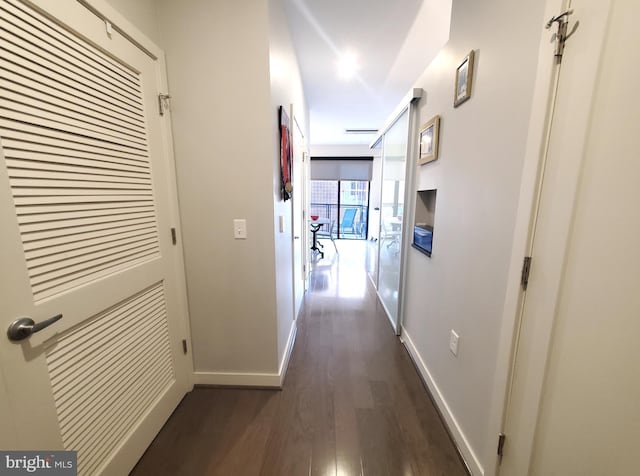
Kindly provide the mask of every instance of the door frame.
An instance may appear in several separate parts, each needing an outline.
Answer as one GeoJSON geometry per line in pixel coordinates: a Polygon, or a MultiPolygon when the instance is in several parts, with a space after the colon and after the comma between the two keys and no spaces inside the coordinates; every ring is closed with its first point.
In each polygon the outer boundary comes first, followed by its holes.
{"type": "Polygon", "coordinates": [[[294,104],[290,104],[290,115],[292,123],[291,130],[291,141],[294,155],[293,162],[293,174],[292,179],[296,177],[296,170],[299,170],[299,183],[294,182],[296,188],[291,209],[291,236],[292,244],[293,302],[293,320],[297,320],[302,304],[307,287],[306,278],[306,257],[307,229],[305,207],[306,188],[305,177],[306,141],[304,133],[298,121],[295,112],[294,104]],[[300,270],[301,282],[297,282],[296,277],[297,276],[296,269],[300,270]],[[299,261],[296,261],[296,247],[300,248],[299,261]],[[296,301],[300,285],[301,287],[301,293],[300,302],[296,301]],[[300,136],[300,143],[296,144],[295,136],[300,136]],[[299,230],[296,230],[296,221],[300,222],[299,230]],[[296,231],[299,231],[299,236],[296,236],[296,231]],[[299,211],[298,215],[295,214],[299,211]]]}
{"type": "Polygon", "coordinates": [[[303,176],[302,180],[304,185],[303,196],[304,196],[303,205],[303,229],[302,233],[303,249],[303,258],[304,266],[303,270],[304,280],[304,289],[305,293],[309,289],[311,268],[310,237],[310,230],[306,220],[310,213],[311,193],[311,187],[310,156],[310,152],[307,144],[305,144],[305,148],[303,156],[303,163],[302,167],[303,171],[303,176]]]}
{"type": "MultiPolygon", "coordinates": [[[[487,439],[488,443],[484,459],[486,463],[484,474],[495,475],[500,473],[500,464],[497,452],[498,435],[504,432],[507,425],[507,416],[511,403],[511,392],[515,374],[516,359],[524,337],[521,333],[522,319],[525,306],[533,306],[537,303],[526,302],[527,292],[522,290],[520,282],[524,256],[531,256],[536,230],[537,215],[541,194],[550,136],[552,130],[555,104],[561,66],[556,63],[554,56],[554,43],[549,41],[556,29],[545,30],[542,21],[538,56],[538,61],[520,191],[499,340],[497,365],[494,379],[487,439]]],[[[535,331],[527,335],[527,345],[538,358],[527,361],[526,371],[518,374],[522,384],[527,390],[527,401],[522,405],[517,419],[519,423],[517,435],[506,435],[505,454],[517,454],[522,466],[527,468],[531,457],[551,342],[560,281],[563,269],[561,265],[543,278],[555,284],[547,302],[552,302],[553,311],[535,323],[535,331]]],[[[570,223],[573,211],[581,160],[573,160],[562,172],[560,179],[564,187],[561,205],[557,213],[566,224],[570,223]]],[[[591,104],[587,104],[573,115],[574,122],[578,123],[578,137],[573,139],[583,148],[588,126],[591,104]]],[[[544,21],[569,9],[572,0],[546,0],[544,12],[544,21]]],[[[559,260],[564,262],[569,234],[568,224],[557,236],[557,250],[561,250],[559,260]]],[[[596,69],[584,78],[583,88],[592,93],[596,82],[596,69]]],[[[530,288],[535,285],[535,258],[533,256],[530,288]]],[[[603,37],[597,40],[601,47],[603,42],[603,37]]],[[[571,24],[580,18],[570,18],[571,24]]],[[[599,58],[595,51],[593,57],[599,58]]],[[[595,59],[594,68],[599,61],[595,59]]]]}
{"type": "MultiPolygon", "coordinates": [[[[9,397],[6,385],[6,381],[3,372],[2,366],[0,366],[0,426],[3,430],[0,434],[0,448],[10,448],[15,439],[15,435],[17,435],[17,431],[15,418],[11,410],[9,397]]],[[[3,160],[1,152],[0,153],[0,159],[3,160]]]]}
{"type": "Polygon", "coordinates": [[[378,238],[376,250],[376,273],[375,280],[372,276],[378,300],[383,308],[395,335],[401,337],[404,319],[404,304],[406,297],[406,287],[408,254],[413,234],[413,229],[407,230],[407,223],[412,223],[415,203],[415,165],[413,158],[417,152],[419,145],[416,135],[418,121],[419,117],[418,104],[424,93],[421,88],[413,88],[403,99],[392,113],[369,146],[370,149],[380,148],[380,162],[379,219],[377,224],[378,238]],[[407,115],[407,141],[405,151],[406,155],[404,176],[405,184],[403,200],[402,231],[400,239],[400,258],[397,314],[395,323],[379,292],[380,260],[382,242],[380,238],[382,234],[382,192],[385,178],[384,174],[386,135],[406,111],[407,115]]]}
{"type": "MultiPolygon", "coordinates": [[[[162,187],[166,196],[166,207],[163,212],[168,218],[165,223],[166,229],[158,229],[161,240],[168,241],[166,233],[171,233],[171,228],[175,228],[178,233],[178,242],[164,258],[168,264],[167,274],[175,287],[172,292],[174,301],[172,306],[175,312],[173,319],[178,326],[171,336],[173,342],[185,339],[189,348],[191,339],[189,326],[182,244],[179,238],[179,218],[176,181],[170,121],[170,115],[157,116],[158,127],[155,132],[161,136],[156,152],[157,158],[153,161],[160,165],[163,170],[164,181],[154,183],[154,188],[162,187]]],[[[123,39],[153,60],[153,80],[156,92],[167,92],[166,68],[163,52],[114,9],[103,0],[69,0],[52,3],[45,0],[20,0],[25,4],[52,18],[62,17],[69,4],[77,4],[79,9],[87,9],[87,15],[93,15],[100,20],[107,20],[123,39]]],[[[191,355],[187,355],[182,358],[173,358],[173,364],[179,393],[183,395],[193,389],[193,364],[191,355]]],[[[117,466],[122,471],[121,464],[135,463],[145,448],[123,448],[124,458],[119,462],[110,461],[105,468],[107,472],[117,466]]],[[[30,341],[39,344],[49,339],[56,331],[52,328],[43,331],[30,341]]],[[[156,423],[143,430],[149,443],[160,428],[156,423]]],[[[94,44],[109,51],[108,40],[101,40],[94,44]]],[[[64,20],[72,29],[78,26],[72,17],[70,21],[64,20]]],[[[20,408],[28,408],[28,398],[26,402],[20,402],[20,408]]],[[[42,441],[54,441],[47,434],[42,437],[42,441]]],[[[59,425],[55,439],[60,439],[59,425]]],[[[33,448],[38,447],[38,441],[33,441],[33,448]]],[[[149,114],[155,113],[151,104],[149,114]]],[[[8,385],[0,372],[3,379],[2,385],[8,385]]],[[[53,411],[52,421],[57,419],[53,411]]],[[[9,315],[20,315],[13,312],[9,315]]],[[[4,158],[0,151],[0,159],[4,158]]],[[[25,423],[20,419],[20,425],[25,423]]]]}
{"type": "MultiPolygon", "coordinates": [[[[176,231],[176,251],[172,257],[176,282],[179,289],[176,290],[177,306],[180,310],[181,333],[187,344],[187,352],[191,357],[183,360],[183,364],[176,362],[176,370],[184,372],[187,380],[187,393],[193,389],[194,381],[194,367],[188,304],[187,298],[184,253],[181,231],[181,223],[177,185],[176,166],[173,146],[174,142],[172,132],[171,107],[165,109],[159,120],[161,127],[160,131],[163,141],[161,150],[167,173],[167,183],[163,184],[168,192],[171,209],[167,210],[176,231]]],[[[105,0],[76,0],[102,19],[108,22],[122,33],[124,37],[156,61],[156,86],[158,91],[169,95],[165,52],[105,0]]],[[[161,234],[167,230],[160,230],[161,234]]]]}

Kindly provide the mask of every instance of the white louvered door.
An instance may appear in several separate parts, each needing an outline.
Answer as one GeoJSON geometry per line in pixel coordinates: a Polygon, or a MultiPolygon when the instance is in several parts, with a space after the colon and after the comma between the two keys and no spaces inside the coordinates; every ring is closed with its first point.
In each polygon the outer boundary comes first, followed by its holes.
{"type": "Polygon", "coordinates": [[[18,344],[1,336],[0,353],[8,400],[0,415],[13,415],[16,432],[12,439],[15,449],[77,449],[80,474],[127,474],[188,389],[189,358],[183,354],[181,340],[186,337],[184,294],[179,248],[171,244],[170,228],[175,225],[175,190],[170,161],[166,153],[157,106],[158,60],[123,37],[116,29],[108,33],[104,21],[75,0],[38,1],[0,0],[0,252],[0,310],[5,327],[17,317],[29,316],[37,322],[61,313],[63,319],[18,344]]]}

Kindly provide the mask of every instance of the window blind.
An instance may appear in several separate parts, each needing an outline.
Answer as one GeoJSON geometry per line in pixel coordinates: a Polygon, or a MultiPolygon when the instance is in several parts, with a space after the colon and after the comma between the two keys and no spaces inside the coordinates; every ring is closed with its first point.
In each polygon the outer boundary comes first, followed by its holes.
{"type": "Polygon", "coordinates": [[[353,158],[329,158],[311,157],[311,180],[357,180],[370,181],[372,177],[372,169],[373,157],[353,158]]]}

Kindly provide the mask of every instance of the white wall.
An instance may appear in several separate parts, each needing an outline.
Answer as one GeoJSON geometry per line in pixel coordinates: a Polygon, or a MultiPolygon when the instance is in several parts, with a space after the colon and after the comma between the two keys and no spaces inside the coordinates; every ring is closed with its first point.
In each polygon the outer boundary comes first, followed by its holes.
{"type": "Polygon", "coordinates": [[[275,374],[278,366],[274,243],[273,156],[274,127],[269,74],[269,14],[267,0],[250,2],[190,0],[157,0],[156,5],[161,37],[159,43],[166,53],[179,192],[196,378],[196,383],[246,383],[246,375],[275,374]],[[234,240],[232,223],[234,217],[247,219],[248,240],[234,240]]]}
{"type": "MultiPolygon", "coordinates": [[[[295,117],[305,136],[309,138],[306,103],[300,73],[285,14],[283,0],[269,0],[269,37],[270,59],[271,109],[270,118],[272,166],[272,191],[274,206],[275,275],[277,295],[278,359],[280,363],[285,356],[286,346],[295,320],[293,305],[293,267],[292,200],[283,201],[281,197],[280,152],[280,141],[278,117],[278,107],[282,105],[289,116],[291,132],[296,127],[290,112],[290,105],[293,104],[295,117]],[[284,233],[279,231],[279,216],[283,216],[285,221],[284,233]]],[[[294,200],[303,200],[300,184],[294,184],[294,200]]]]}
{"type": "Polygon", "coordinates": [[[373,151],[365,144],[316,144],[310,146],[310,153],[311,157],[348,157],[371,156],[373,155],[373,151]]]}
{"type": "Polygon", "coordinates": [[[158,43],[159,35],[156,13],[155,0],[105,0],[110,4],[132,23],[138,29],[153,41],[158,43]]]}
{"type": "Polygon", "coordinates": [[[407,267],[405,322],[405,338],[419,364],[474,474],[481,474],[496,441],[488,434],[493,384],[506,283],[532,97],[539,41],[543,23],[543,3],[529,0],[523,2],[454,0],[449,42],[414,85],[427,91],[419,106],[420,125],[438,113],[441,117],[439,160],[417,168],[415,189],[438,189],[432,258],[410,249],[407,267]],[[472,98],[458,108],[453,107],[455,68],[472,49],[476,52],[476,65],[472,98]],[[453,357],[448,347],[451,328],[460,336],[458,357],[453,357]]]}
{"type": "MultiPolygon", "coordinates": [[[[232,1],[207,2],[203,0],[173,1],[169,0],[109,1],[129,21],[163,48],[166,53],[181,213],[191,322],[196,383],[249,383],[253,375],[275,376],[283,359],[293,323],[291,217],[291,202],[282,202],[280,195],[279,136],[277,107],[294,105],[298,122],[308,138],[308,113],[298,66],[281,0],[263,0],[242,5],[232,1]],[[232,239],[233,218],[247,218],[249,238],[245,241],[232,239]],[[285,216],[285,233],[279,233],[279,215],[285,216]]],[[[257,384],[272,384],[275,379],[253,381],[257,384]]]]}

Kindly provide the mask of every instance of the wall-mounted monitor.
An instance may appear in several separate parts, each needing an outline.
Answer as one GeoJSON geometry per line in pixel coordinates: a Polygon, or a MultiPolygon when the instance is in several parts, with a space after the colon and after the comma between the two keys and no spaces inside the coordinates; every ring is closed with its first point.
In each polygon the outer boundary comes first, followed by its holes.
{"type": "Polygon", "coordinates": [[[417,191],[412,245],[414,248],[430,257],[433,251],[433,240],[437,192],[436,188],[431,190],[423,190],[417,191]]]}

